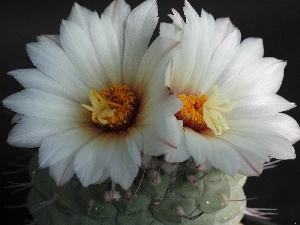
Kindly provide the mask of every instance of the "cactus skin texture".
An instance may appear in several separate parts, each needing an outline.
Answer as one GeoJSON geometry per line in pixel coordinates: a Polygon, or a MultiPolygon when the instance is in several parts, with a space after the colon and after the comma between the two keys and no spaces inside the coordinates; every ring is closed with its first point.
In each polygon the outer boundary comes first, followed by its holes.
{"type": "Polygon", "coordinates": [[[33,217],[35,224],[42,225],[115,225],[174,225],[180,224],[191,225],[237,225],[243,217],[243,209],[246,203],[243,188],[246,178],[239,174],[231,178],[214,168],[208,174],[195,169],[195,164],[191,161],[173,165],[161,162],[156,159],[156,163],[152,163],[151,169],[141,169],[130,189],[125,191],[108,180],[100,185],[91,185],[87,187],[83,187],[75,176],[65,185],[58,187],[49,175],[48,169],[39,169],[37,156],[35,155],[31,161],[29,170],[32,179],[33,187],[28,197],[28,207],[33,217]]]}

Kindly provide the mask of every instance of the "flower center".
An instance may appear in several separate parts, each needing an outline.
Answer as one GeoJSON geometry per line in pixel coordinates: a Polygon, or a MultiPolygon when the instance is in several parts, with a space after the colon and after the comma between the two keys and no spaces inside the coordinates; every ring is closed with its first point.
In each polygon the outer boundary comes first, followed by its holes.
{"type": "Polygon", "coordinates": [[[125,85],[118,85],[114,84],[109,88],[107,88],[103,91],[90,90],[89,94],[91,105],[81,104],[81,106],[88,110],[91,116],[92,121],[98,125],[106,132],[121,132],[126,130],[134,121],[137,111],[138,106],[136,97],[134,93],[130,91],[129,87],[125,85]]]}
{"type": "Polygon", "coordinates": [[[223,131],[229,129],[226,120],[220,112],[228,112],[233,109],[235,104],[229,100],[225,98],[220,98],[218,95],[218,87],[214,85],[213,90],[213,94],[209,98],[204,94],[199,93],[196,95],[190,95],[182,94],[177,97],[183,102],[183,108],[178,112],[175,115],[178,120],[182,120],[185,127],[188,127],[199,133],[208,128],[212,130],[215,135],[221,135],[223,131]]]}

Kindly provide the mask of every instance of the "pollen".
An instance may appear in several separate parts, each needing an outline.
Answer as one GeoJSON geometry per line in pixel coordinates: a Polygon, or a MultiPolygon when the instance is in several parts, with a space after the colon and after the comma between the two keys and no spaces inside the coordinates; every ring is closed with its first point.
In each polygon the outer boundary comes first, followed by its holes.
{"type": "Polygon", "coordinates": [[[223,131],[228,130],[229,127],[225,118],[222,113],[231,111],[234,107],[236,105],[229,100],[225,98],[220,97],[218,93],[218,87],[214,85],[212,94],[209,98],[204,94],[199,93],[195,95],[190,95],[182,94],[177,97],[183,102],[183,107],[180,111],[175,114],[176,118],[183,121],[183,126],[188,127],[199,133],[203,132],[205,130],[209,129],[213,131],[215,135],[222,135],[223,131]]]}
{"type": "Polygon", "coordinates": [[[207,127],[203,117],[203,106],[204,104],[207,100],[207,96],[203,94],[199,93],[195,95],[187,95],[183,93],[178,96],[179,99],[183,102],[183,106],[181,110],[175,114],[176,118],[183,121],[183,125],[184,127],[188,127],[196,131],[196,132],[200,132],[201,131],[207,127]]]}
{"type": "Polygon", "coordinates": [[[108,132],[120,132],[124,131],[133,124],[136,116],[138,107],[136,95],[131,91],[127,85],[120,85],[112,84],[112,86],[102,91],[92,90],[89,93],[91,105],[81,104],[82,107],[86,109],[91,117],[91,120],[100,127],[103,131],[108,132]]]}

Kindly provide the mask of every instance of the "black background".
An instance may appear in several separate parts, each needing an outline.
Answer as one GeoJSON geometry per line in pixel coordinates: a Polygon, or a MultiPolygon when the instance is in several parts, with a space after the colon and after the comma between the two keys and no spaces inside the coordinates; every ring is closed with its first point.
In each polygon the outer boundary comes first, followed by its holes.
{"type": "MultiPolygon", "coordinates": [[[[279,94],[291,102],[300,103],[299,87],[300,83],[299,77],[300,73],[300,36],[298,32],[300,28],[300,0],[295,0],[189,0],[199,13],[202,8],[213,14],[215,18],[222,17],[230,17],[233,24],[241,30],[242,39],[249,37],[262,37],[264,41],[265,56],[278,58],[288,62],[285,72],[285,77],[279,94]]],[[[6,76],[7,72],[16,69],[33,67],[25,52],[25,44],[36,40],[35,37],[42,34],[57,34],[62,19],[67,18],[73,4],[73,0],[50,0],[46,1],[28,0],[12,0],[0,4],[0,100],[13,93],[23,88],[12,77],[6,76]]],[[[245,187],[247,198],[258,197],[257,199],[248,201],[248,207],[277,208],[279,215],[271,217],[274,223],[267,222],[269,224],[292,225],[300,224],[300,192],[298,184],[300,179],[300,157],[294,160],[280,162],[276,168],[269,170],[265,170],[259,178],[249,178],[245,187]]],[[[0,200],[1,204],[0,219],[0,225],[18,225],[29,223],[30,217],[27,212],[26,208],[9,208],[13,206],[18,206],[25,202],[27,191],[21,191],[12,195],[13,189],[6,188],[12,184],[8,182],[28,183],[29,179],[26,170],[27,161],[30,157],[30,150],[13,148],[7,145],[6,140],[8,133],[11,128],[10,122],[13,117],[13,113],[1,107],[0,126],[1,132],[0,163],[1,181],[0,200]],[[22,171],[11,175],[6,173],[20,169],[22,171]]],[[[158,0],[160,21],[172,22],[166,15],[171,12],[170,8],[174,8],[182,13],[183,0],[158,0]]],[[[78,0],[79,4],[100,13],[109,4],[111,0],[78,0]]],[[[300,122],[300,112],[297,108],[286,112],[300,122]]],[[[126,1],[133,7],[143,1],[126,1]]],[[[300,152],[300,144],[295,144],[296,153],[300,152]]],[[[247,220],[246,224],[251,225],[258,223],[247,220]]],[[[258,224],[267,224],[263,221],[258,224]]]]}

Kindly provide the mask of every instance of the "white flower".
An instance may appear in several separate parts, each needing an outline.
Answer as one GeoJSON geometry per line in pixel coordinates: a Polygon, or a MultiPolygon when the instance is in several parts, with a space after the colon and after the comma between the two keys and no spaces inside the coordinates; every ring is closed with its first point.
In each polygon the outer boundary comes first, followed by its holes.
{"type": "Polygon", "coordinates": [[[31,148],[39,147],[39,161],[41,168],[50,167],[50,173],[58,185],[64,184],[76,173],[84,186],[102,182],[108,178],[119,184],[125,189],[129,188],[139,169],[141,162],[141,153],[149,155],[160,155],[173,150],[179,144],[180,134],[178,127],[178,122],[173,115],[182,107],[182,103],[164,86],[164,75],[165,68],[178,47],[178,43],[164,38],[158,38],[148,47],[150,39],[157,24],[157,4],[155,0],[147,0],[131,11],[129,5],[123,0],[115,0],[106,9],[100,19],[97,13],[75,4],[68,19],[62,22],[59,36],[44,36],[38,37],[38,42],[27,44],[27,52],[36,69],[23,69],[10,72],[26,89],[8,97],[3,102],[5,106],[21,115],[20,119],[9,134],[8,143],[14,146],[31,148]]]}
{"type": "Polygon", "coordinates": [[[161,36],[181,41],[181,51],[173,60],[168,71],[167,85],[176,92],[184,104],[183,108],[176,114],[177,119],[183,121],[182,138],[181,143],[176,152],[166,154],[166,161],[171,162],[181,162],[192,156],[200,169],[208,169],[213,166],[220,169],[229,175],[233,175],[238,172],[248,176],[261,174],[264,162],[268,162],[270,158],[285,159],[292,159],[296,157],[292,144],[299,140],[300,136],[299,126],[295,120],[281,112],[291,109],[296,106],[276,94],[281,85],[286,63],[274,58],[263,58],[263,45],[261,39],[255,38],[247,38],[241,42],[240,31],[232,25],[228,18],[215,19],[209,14],[202,10],[201,18],[187,1],[184,7],[186,23],[177,11],[173,10],[173,24],[162,24],[160,31],[161,36]]]}

